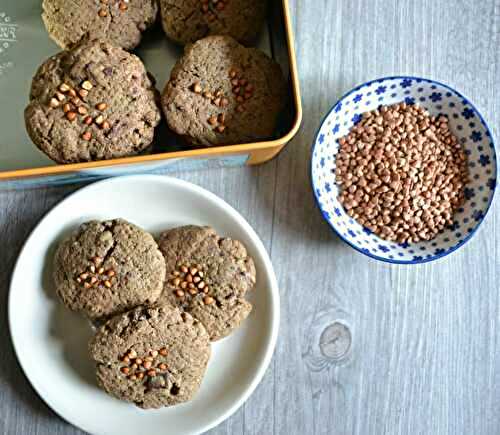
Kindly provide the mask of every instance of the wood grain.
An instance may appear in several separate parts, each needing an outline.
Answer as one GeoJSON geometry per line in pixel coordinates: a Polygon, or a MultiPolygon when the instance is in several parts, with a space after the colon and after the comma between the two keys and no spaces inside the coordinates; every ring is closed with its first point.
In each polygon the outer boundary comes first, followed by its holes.
{"type": "MultiPolygon", "coordinates": [[[[279,343],[271,366],[257,391],[235,415],[210,433],[214,434],[362,434],[459,434],[492,435],[500,433],[500,340],[496,331],[500,324],[500,208],[497,200],[478,234],[461,251],[435,263],[415,267],[391,266],[375,262],[353,251],[334,236],[317,211],[309,187],[309,149],[320,120],[336,100],[356,84],[384,75],[415,74],[446,82],[469,96],[486,118],[498,142],[500,118],[500,3],[496,0],[471,1],[461,0],[335,0],[296,0],[292,3],[305,115],[303,128],[295,141],[275,160],[258,168],[228,169],[178,175],[206,187],[235,206],[257,230],[272,256],[281,287],[282,319],[279,343]],[[326,334],[325,329],[338,322],[347,327],[352,339],[347,354],[336,355],[346,337],[326,334]]],[[[0,293],[2,298],[0,324],[0,434],[72,434],[81,433],[55,416],[32,391],[14,360],[6,323],[5,303],[11,270],[21,245],[40,217],[65,195],[76,189],[72,187],[0,194],[0,293]]]]}

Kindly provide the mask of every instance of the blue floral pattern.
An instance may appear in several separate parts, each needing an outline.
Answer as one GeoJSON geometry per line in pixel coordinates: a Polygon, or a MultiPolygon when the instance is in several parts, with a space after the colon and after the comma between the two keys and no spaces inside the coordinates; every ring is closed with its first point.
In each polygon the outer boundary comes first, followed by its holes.
{"type": "Polygon", "coordinates": [[[362,94],[358,94],[354,97],[353,102],[357,103],[361,101],[362,99],[362,94]]]}
{"type": "Polygon", "coordinates": [[[470,239],[484,218],[491,204],[497,183],[497,162],[492,137],[483,119],[470,102],[457,92],[447,86],[430,80],[411,77],[392,77],[366,83],[345,96],[341,100],[327,116],[317,135],[312,154],[312,180],[317,203],[325,218],[341,238],[357,250],[373,258],[389,262],[403,264],[415,264],[431,261],[451,253],[470,239]],[[338,139],[346,135],[351,127],[360,120],[363,112],[373,110],[381,105],[387,105],[402,101],[411,104],[420,104],[434,115],[442,114],[448,117],[451,129],[457,136],[464,147],[469,160],[470,181],[464,192],[466,201],[463,207],[457,211],[453,225],[446,230],[431,242],[396,244],[383,240],[351,219],[337,200],[338,188],[335,182],[334,164],[338,146],[338,139]]]}
{"type": "Polygon", "coordinates": [[[360,114],[355,114],[352,118],[351,120],[354,125],[358,123],[362,120],[362,115],[360,114]]]}
{"type": "Polygon", "coordinates": [[[404,88],[410,87],[412,84],[412,80],[410,79],[406,79],[406,78],[402,80],[400,84],[401,87],[404,88]]]}
{"type": "Polygon", "coordinates": [[[437,92],[434,92],[430,94],[429,99],[433,102],[435,103],[442,100],[442,94],[437,92]]]}
{"type": "Polygon", "coordinates": [[[490,157],[488,156],[489,155],[481,154],[479,158],[479,163],[484,167],[489,165],[490,163],[490,157]]]}
{"type": "Polygon", "coordinates": [[[473,118],[474,116],[474,111],[471,109],[466,107],[462,112],[461,115],[462,113],[463,118],[467,120],[473,118]]]}
{"type": "Polygon", "coordinates": [[[472,131],[472,134],[470,135],[470,139],[472,139],[472,141],[476,143],[481,141],[482,140],[482,136],[481,132],[477,131],[472,131]]]}

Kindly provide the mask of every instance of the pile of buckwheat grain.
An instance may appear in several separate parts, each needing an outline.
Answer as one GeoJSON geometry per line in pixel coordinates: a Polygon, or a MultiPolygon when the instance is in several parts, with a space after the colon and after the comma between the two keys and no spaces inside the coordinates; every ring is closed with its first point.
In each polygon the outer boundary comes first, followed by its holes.
{"type": "Polygon", "coordinates": [[[434,117],[417,105],[400,103],[375,110],[364,114],[362,119],[347,135],[339,140],[340,147],[336,159],[335,176],[340,189],[339,199],[349,215],[359,223],[384,239],[401,243],[408,243],[433,239],[439,232],[452,223],[452,215],[464,202],[464,186],[468,181],[467,159],[461,145],[449,129],[447,117],[434,117]]]}

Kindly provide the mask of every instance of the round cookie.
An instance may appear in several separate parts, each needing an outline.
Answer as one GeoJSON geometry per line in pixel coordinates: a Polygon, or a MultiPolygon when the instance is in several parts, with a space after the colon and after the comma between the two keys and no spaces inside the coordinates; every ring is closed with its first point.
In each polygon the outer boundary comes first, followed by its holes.
{"type": "Polygon", "coordinates": [[[167,274],[163,293],[159,300],[178,306],[202,322],[209,334],[212,341],[218,340],[228,335],[239,326],[250,314],[252,306],[245,298],[246,292],[252,289],[256,281],[256,270],[252,259],[241,242],[227,238],[220,238],[211,227],[185,226],[164,232],[159,238],[159,247],[165,258],[167,274]]]}
{"type": "Polygon", "coordinates": [[[161,294],[165,277],[165,261],[155,241],[151,235],[138,227],[124,220],[118,219],[104,222],[94,221],[83,224],[69,237],[60,243],[55,254],[53,266],[53,274],[57,293],[62,301],[69,309],[83,313],[92,320],[101,320],[116,314],[121,313],[142,304],[150,304],[156,301],[161,294]]]}
{"type": "Polygon", "coordinates": [[[91,357],[96,363],[98,384],[109,394],[124,401],[131,402],[144,409],[157,408],[175,405],[190,400],[198,390],[203,379],[211,352],[209,336],[201,323],[189,315],[176,308],[168,306],[160,306],[152,308],[141,307],[113,318],[99,329],[89,345],[91,357]]]}
{"type": "Polygon", "coordinates": [[[187,47],[184,56],[176,63],[162,96],[162,105],[169,127],[175,132],[195,144],[208,146],[245,143],[271,138],[275,132],[278,117],[285,103],[285,80],[278,64],[261,51],[254,48],[246,48],[228,36],[210,36],[187,47]]]}
{"type": "Polygon", "coordinates": [[[25,120],[28,133],[37,147],[57,163],[74,163],[132,156],[145,152],[150,146],[153,140],[154,130],[160,121],[161,114],[156,102],[157,93],[140,59],[106,42],[89,42],[81,45],[72,50],[62,52],[48,59],[39,69],[33,79],[30,96],[30,102],[25,111],[25,120]]]}
{"type": "Polygon", "coordinates": [[[210,35],[228,35],[243,43],[251,43],[263,27],[267,6],[267,0],[160,0],[161,15],[163,28],[168,37],[182,45],[196,41],[210,35]]]}
{"type": "Polygon", "coordinates": [[[155,22],[158,10],[157,0],[80,0],[76,1],[58,0],[42,0],[43,13],[42,17],[48,32],[54,41],[63,49],[71,48],[86,39],[98,39],[105,40],[119,47],[130,50],[139,45],[143,32],[155,22]]]}

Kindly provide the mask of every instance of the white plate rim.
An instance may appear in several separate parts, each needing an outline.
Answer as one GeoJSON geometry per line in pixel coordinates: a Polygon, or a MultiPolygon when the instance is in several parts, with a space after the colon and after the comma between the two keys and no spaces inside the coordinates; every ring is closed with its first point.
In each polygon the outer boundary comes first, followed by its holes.
{"type": "Polygon", "coordinates": [[[224,200],[213,193],[193,183],[170,176],[160,175],[128,175],[114,177],[96,182],[79,189],[66,197],[49,210],[40,220],[30,233],[19,252],[16,262],[11,275],[8,298],[8,325],[14,351],[18,362],[25,376],[37,394],[52,411],[65,421],[80,429],[90,433],[85,424],[70,416],[62,415],[52,401],[43,395],[43,389],[36,378],[31,377],[25,366],[23,354],[20,350],[14,331],[13,321],[14,303],[12,295],[14,278],[19,272],[20,259],[26,252],[35,234],[41,225],[48,220],[55,211],[81,193],[108,184],[118,183],[132,179],[150,180],[152,182],[162,183],[166,185],[175,184],[204,196],[208,199],[217,203],[246,230],[255,244],[264,264],[271,286],[269,290],[271,297],[272,326],[268,343],[264,356],[253,379],[237,400],[219,416],[200,428],[199,433],[204,433],[216,427],[234,414],[248,399],[260,383],[271,362],[277,342],[280,322],[280,299],[278,283],[270,257],[259,236],[242,215],[224,200]]]}

